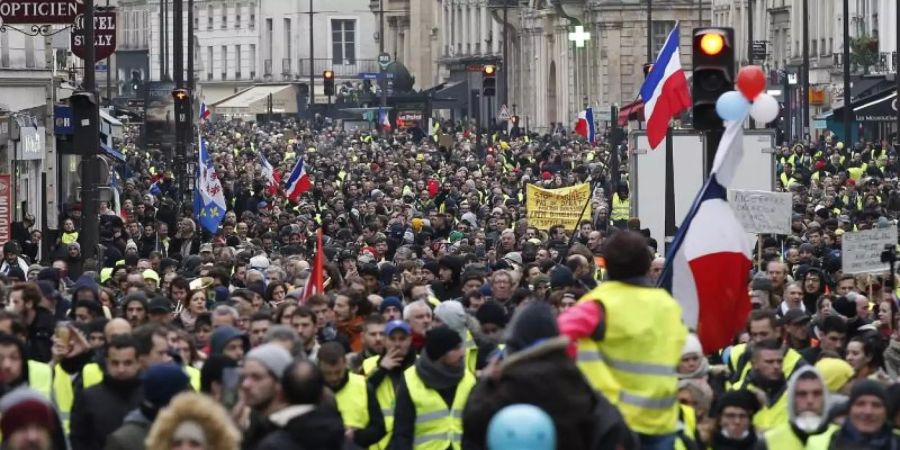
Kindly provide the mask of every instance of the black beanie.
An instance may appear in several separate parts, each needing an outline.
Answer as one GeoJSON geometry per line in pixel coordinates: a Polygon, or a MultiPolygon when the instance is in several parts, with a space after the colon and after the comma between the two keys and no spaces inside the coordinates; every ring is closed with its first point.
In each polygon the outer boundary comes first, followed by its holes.
{"type": "Polygon", "coordinates": [[[722,395],[718,400],[715,411],[717,416],[721,414],[725,407],[736,407],[745,410],[752,419],[756,412],[760,410],[761,406],[759,401],[755,394],[748,390],[732,390],[722,395]]]}
{"type": "Polygon", "coordinates": [[[476,312],[475,316],[480,324],[494,324],[503,329],[507,324],[507,313],[504,307],[498,302],[491,300],[481,305],[476,312]]]}
{"type": "Polygon", "coordinates": [[[462,343],[462,339],[458,333],[445,326],[441,326],[430,330],[426,333],[425,342],[425,350],[428,357],[432,360],[438,360],[449,352],[459,347],[462,343]]]}
{"type": "Polygon", "coordinates": [[[878,398],[883,402],[885,407],[889,413],[888,416],[893,417],[891,413],[892,410],[887,391],[881,384],[873,380],[864,379],[854,383],[850,393],[849,400],[847,404],[849,408],[853,403],[861,397],[866,396],[873,396],[878,398]]]}
{"type": "Polygon", "coordinates": [[[558,326],[551,307],[546,302],[532,302],[521,309],[514,316],[510,324],[506,342],[508,351],[515,352],[524,349],[543,339],[553,338],[559,335],[558,326]]]}

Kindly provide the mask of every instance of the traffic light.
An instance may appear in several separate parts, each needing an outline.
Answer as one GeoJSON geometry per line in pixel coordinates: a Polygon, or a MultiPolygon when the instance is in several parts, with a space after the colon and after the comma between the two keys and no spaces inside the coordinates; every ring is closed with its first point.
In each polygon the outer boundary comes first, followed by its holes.
{"type": "Polygon", "coordinates": [[[327,96],[333,96],[335,93],[335,78],[333,70],[326,70],[323,72],[324,88],[324,94],[327,96]]]}
{"type": "Polygon", "coordinates": [[[190,97],[189,93],[187,89],[174,89],[172,93],[174,101],[175,117],[176,122],[181,123],[189,123],[190,97]]]}
{"type": "Polygon", "coordinates": [[[482,72],[482,95],[486,97],[496,96],[496,74],[497,68],[493,65],[484,65],[482,72]]]}
{"type": "Polygon", "coordinates": [[[723,122],[715,110],[717,99],[723,94],[733,89],[735,78],[734,30],[730,28],[714,27],[695,29],[693,40],[693,73],[692,86],[693,108],[693,124],[695,129],[708,131],[723,128],[723,122]]]}

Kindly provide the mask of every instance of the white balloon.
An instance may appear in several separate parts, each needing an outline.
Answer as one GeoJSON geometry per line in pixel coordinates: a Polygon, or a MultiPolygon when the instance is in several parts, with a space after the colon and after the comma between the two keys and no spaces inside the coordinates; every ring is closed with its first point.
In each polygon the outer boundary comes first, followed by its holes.
{"type": "Polygon", "coordinates": [[[768,123],[773,121],[778,117],[780,110],[780,106],[777,100],[773,96],[764,93],[757,96],[754,100],[750,110],[750,114],[753,119],[763,123],[768,123]]]}

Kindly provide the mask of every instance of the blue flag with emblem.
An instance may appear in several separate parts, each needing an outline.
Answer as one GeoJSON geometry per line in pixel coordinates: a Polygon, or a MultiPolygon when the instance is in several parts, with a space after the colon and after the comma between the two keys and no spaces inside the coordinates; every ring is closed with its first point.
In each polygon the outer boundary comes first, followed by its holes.
{"type": "Polygon", "coordinates": [[[226,213],[226,203],[221,183],[216,174],[214,164],[207,151],[207,144],[198,132],[199,137],[198,141],[199,153],[198,176],[194,198],[194,213],[200,225],[211,233],[215,234],[226,213]]]}

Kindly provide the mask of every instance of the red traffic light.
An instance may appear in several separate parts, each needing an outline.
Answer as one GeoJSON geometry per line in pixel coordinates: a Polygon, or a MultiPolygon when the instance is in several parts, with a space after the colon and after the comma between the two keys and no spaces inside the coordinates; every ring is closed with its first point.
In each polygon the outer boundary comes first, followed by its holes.
{"type": "Polygon", "coordinates": [[[176,89],[171,92],[175,101],[184,101],[188,99],[189,98],[188,91],[185,89],[176,89]]]}
{"type": "Polygon", "coordinates": [[[485,65],[483,68],[483,75],[486,76],[494,76],[496,73],[496,66],[492,65],[485,65]]]}
{"type": "Polygon", "coordinates": [[[323,73],[323,78],[327,80],[334,79],[334,72],[331,70],[325,70],[323,73]]]}
{"type": "Polygon", "coordinates": [[[723,35],[716,33],[706,33],[701,37],[700,44],[701,50],[707,55],[713,56],[721,53],[725,46],[725,41],[723,35]]]}

